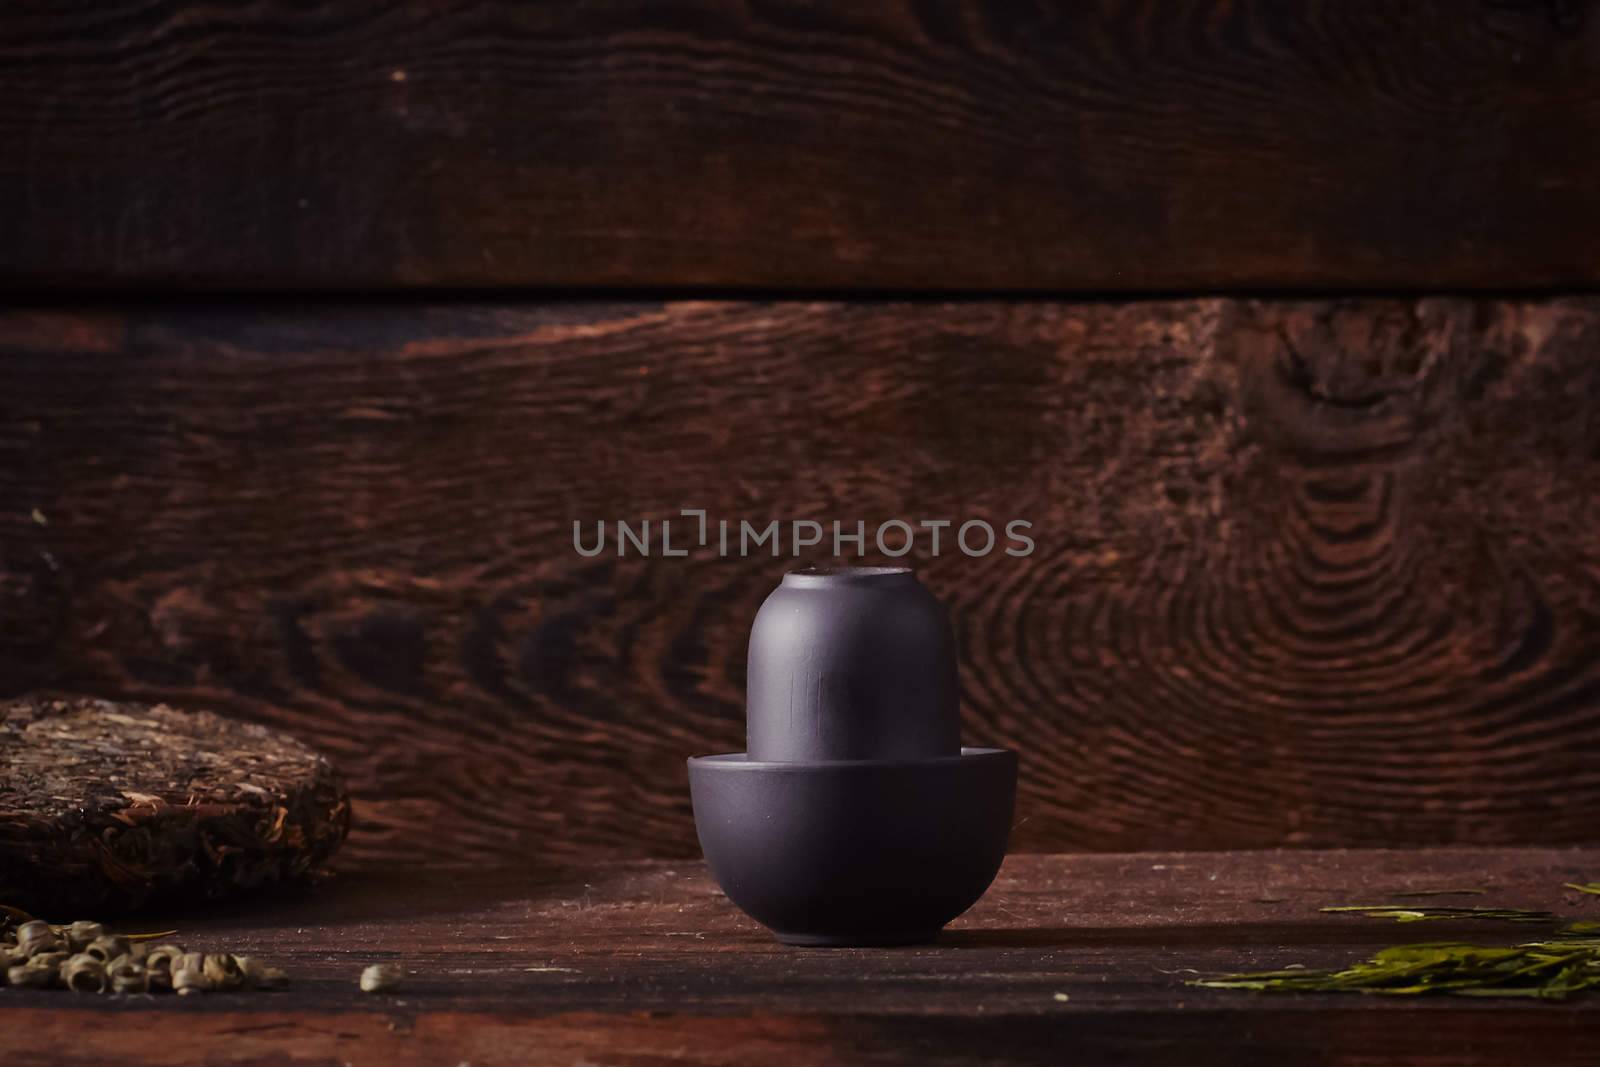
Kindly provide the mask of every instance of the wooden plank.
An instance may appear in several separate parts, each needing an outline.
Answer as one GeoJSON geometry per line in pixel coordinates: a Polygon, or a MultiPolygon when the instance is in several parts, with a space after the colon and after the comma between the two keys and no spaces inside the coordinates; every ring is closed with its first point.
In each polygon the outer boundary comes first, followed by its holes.
{"type": "Polygon", "coordinates": [[[1359,0],[1175,5],[1144,0],[1010,4],[977,0],[774,6],[699,0],[552,4],[347,0],[311,5],[83,0],[3,6],[0,32],[0,284],[56,291],[65,286],[262,289],[531,286],[1148,291],[1190,289],[1533,287],[1599,283],[1600,23],[1573,4],[1359,0]]]}
{"type": "Polygon", "coordinates": [[[1383,946],[1426,938],[1512,943],[1546,928],[1485,923],[1430,923],[1425,935],[1387,920],[1318,913],[1324,905],[1389,899],[1399,892],[1477,887],[1490,904],[1554,910],[1562,920],[1593,917],[1600,903],[1560,887],[1600,870],[1600,851],[1470,850],[1390,852],[1164,854],[1012,857],[990,894],[932,945],[897,950],[810,950],[781,947],[722,898],[696,864],[603,864],[564,875],[433,871],[342,879],[295,898],[264,899],[226,913],[150,916],[198,951],[242,950],[289,969],[290,992],[130,999],[11,990],[1,993],[8,1023],[29,1039],[8,1050],[8,1062],[60,1064],[197,1062],[590,1063],[1055,1063],[1066,1049],[1079,1062],[1410,1064],[1589,1063],[1600,1024],[1591,999],[1558,1004],[1320,995],[1281,997],[1190,988],[1194,974],[1301,964],[1322,968],[1362,959],[1383,946]],[[356,992],[356,975],[375,960],[396,961],[412,972],[402,992],[377,998],[356,992]]]}
{"type": "Polygon", "coordinates": [[[359,862],[696,855],[682,758],[742,748],[744,643],[756,608],[794,559],[739,557],[575,553],[573,520],[670,519],[689,506],[732,521],[1031,520],[1035,552],[972,557],[922,536],[911,559],[952,610],[959,630],[966,739],[1023,752],[1016,846],[1022,849],[1592,842],[1600,791],[1600,375],[1600,298],[1541,301],[812,304],[680,303],[12,311],[0,323],[0,683],[208,707],[283,727],[318,745],[351,775],[358,806],[350,848],[359,862]]]}

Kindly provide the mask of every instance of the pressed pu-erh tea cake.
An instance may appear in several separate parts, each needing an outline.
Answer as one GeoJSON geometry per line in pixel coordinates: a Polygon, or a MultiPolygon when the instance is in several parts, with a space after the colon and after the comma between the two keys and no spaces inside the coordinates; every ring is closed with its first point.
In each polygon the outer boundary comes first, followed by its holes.
{"type": "Polygon", "coordinates": [[[0,703],[0,902],[48,917],[67,914],[106,914],[129,910],[156,899],[210,899],[308,874],[334,855],[348,832],[350,809],[345,783],[330,762],[299,742],[263,726],[232,721],[211,713],[83,699],[45,698],[0,703]]]}

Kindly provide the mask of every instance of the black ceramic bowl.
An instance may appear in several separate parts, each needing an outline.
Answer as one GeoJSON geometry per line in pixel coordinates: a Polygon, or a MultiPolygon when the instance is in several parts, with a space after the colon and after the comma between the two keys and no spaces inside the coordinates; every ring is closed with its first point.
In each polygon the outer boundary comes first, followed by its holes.
{"type": "Polygon", "coordinates": [[[1007,750],[967,748],[958,756],[916,760],[791,763],[750,761],[744,753],[692,758],[687,762],[699,841],[713,874],[731,900],[787,943],[799,945],[886,945],[926,941],[977,901],[993,881],[1005,854],[1015,799],[1016,756],[1007,750]]]}

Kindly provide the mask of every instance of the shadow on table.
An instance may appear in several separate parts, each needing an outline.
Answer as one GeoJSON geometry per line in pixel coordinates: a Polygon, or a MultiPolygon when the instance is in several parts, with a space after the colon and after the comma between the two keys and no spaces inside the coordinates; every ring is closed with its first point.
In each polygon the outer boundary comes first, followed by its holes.
{"type": "Polygon", "coordinates": [[[329,874],[314,880],[266,886],[218,901],[172,901],[140,911],[135,919],[121,918],[121,925],[191,927],[197,922],[220,921],[237,928],[332,924],[353,921],[382,921],[487,909],[509,901],[530,901],[558,895],[571,884],[571,874],[548,870],[477,872],[441,870],[329,874]]]}

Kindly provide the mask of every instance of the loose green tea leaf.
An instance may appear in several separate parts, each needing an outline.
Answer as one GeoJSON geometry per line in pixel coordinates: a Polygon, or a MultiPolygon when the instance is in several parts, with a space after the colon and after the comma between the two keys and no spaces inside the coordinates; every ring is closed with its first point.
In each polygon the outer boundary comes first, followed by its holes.
{"type": "Polygon", "coordinates": [[[1355,905],[1324,907],[1318,910],[1325,913],[1357,913],[1380,918],[1391,918],[1401,922],[1431,921],[1459,919],[1475,919],[1523,923],[1553,922],[1556,918],[1551,912],[1522,909],[1474,907],[1398,907],[1392,904],[1382,905],[1355,905]]]}
{"type": "MultiPolygon", "coordinates": [[[[1393,946],[1340,970],[1312,970],[1296,964],[1281,970],[1241,973],[1191,980],[1188,984],[1205,988],[1246,990],[1260,992],[1353,992],[1372,995],[1411,995],[1434,994],[1477,997],[1510,997],[1560,1000],[1600,986],[1600,921],[1577,921],[1562,926],[1547,940],[1508,946],[1479,945],[1462,942],[1438,942],[1393,946]]],[[[1318,909],[1326,913],[1353,913],[1405,922],[1457,919],[1481,919],[1518,923],[1555,922],[1551,912],[1522,909],[1475,907],[1408,907],[1389,904],[1331,906],[1318,909]]],[[[1393,894],[1397,897],[1479,894],[1482,890],[1433,890],[1393,894]]],[[[1567,883],[1566,888],[1600,896],[1600,883],[1567,883]]]]}
{"type": "Polygon", "coordinates": [[[1353,992],[1371,995],[1412,995],[1433,994],[1485,997],[1518,997],[1559,1000],[1600,985],[1600,939],[1560,939],[1509,946],[1488,946],[1457,942],[1422,943],[1385,948],[1370,958],[1337,971],[1297,969],[1225,975],[1191,981],[1191,985],[1220,989],[1239,989],[1262,992],[1353,992]]]}

